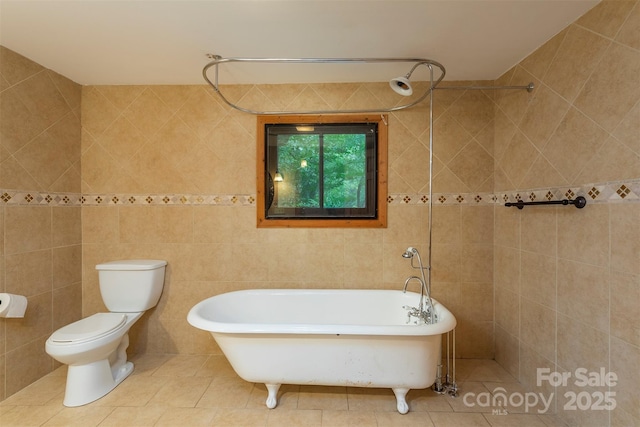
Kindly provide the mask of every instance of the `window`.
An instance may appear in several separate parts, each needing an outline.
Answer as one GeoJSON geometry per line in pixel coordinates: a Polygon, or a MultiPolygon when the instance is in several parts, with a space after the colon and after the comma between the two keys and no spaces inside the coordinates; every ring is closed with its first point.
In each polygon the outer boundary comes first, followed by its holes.
{"type": "Polygon", "coordinates": [[[258,116],[258,198],[257,205],[258,227],[386,227],[386,208],[387,128],[384,117],[346,115],[324,116],[258,116]]]}

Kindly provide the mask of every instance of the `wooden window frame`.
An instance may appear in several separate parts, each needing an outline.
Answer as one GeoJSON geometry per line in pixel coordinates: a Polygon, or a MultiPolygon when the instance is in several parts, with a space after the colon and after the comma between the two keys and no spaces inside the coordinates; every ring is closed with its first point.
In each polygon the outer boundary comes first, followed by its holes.
{"type": "Polygon", "coordinates": [[[388,188],[387,184],[388,156],[388,117],[384,115],[372,115],[341,114],[337,115],[260,115],[257,119],[257,202],[257,228],[278,227],[283,228],[387,228],[387,206],[388,188]],[[340,123],[364,123],[363,122],[378,123],[377,148],[377,181],[376,218],[352,218],[334,219],[312,218],[266,218],[266,199],[265,184],[267,167],[266,162],[265,125],[282,123],[306,125],[340,123]]]}

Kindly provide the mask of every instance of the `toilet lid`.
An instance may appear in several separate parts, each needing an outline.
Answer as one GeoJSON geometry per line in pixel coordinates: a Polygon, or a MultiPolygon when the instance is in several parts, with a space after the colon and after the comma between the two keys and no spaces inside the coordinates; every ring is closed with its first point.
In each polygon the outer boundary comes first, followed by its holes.
{"type": "Polygon", "coordinates": [[[68,343],[77,343],[96,339],[101,337],[123,327],[126,321],[126,315],[121,313],[98,313],[75,322],[63,327],[52,334],[51,339],[53,342],[68,343]]]}

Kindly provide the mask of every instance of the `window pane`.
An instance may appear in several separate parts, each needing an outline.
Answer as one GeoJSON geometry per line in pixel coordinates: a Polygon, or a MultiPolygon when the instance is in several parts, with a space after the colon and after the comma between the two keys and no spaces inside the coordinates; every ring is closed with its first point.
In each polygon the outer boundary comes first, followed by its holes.
{"type": "Polygon", "coordinates": [[[324,208],[366,208],[366,134],[326,134],[324,138],[324,208]]]}
{"type": "Polygon", "coordinates": [[[297,134],[295,135],[278,135],[277,142],[277,169],[285,179],[278,186],[278,196],[276,200],[276,206],[282,208],[321,208],[320,201],[319,170],[319,162],[320,140],[318,134],[297,134]]]}

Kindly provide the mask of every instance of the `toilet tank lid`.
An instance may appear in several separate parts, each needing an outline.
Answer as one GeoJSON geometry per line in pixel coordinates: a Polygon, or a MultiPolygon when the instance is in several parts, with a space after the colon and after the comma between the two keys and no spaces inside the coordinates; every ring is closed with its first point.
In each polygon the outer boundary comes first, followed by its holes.
{"type": "Polygon", "coordinates": [[[120,260],[103,263],[96,265],[96,270],[150,270],[159,268],[167,265],[167,261],[161,260],[140,259],[138,260],[120,260]]]}

